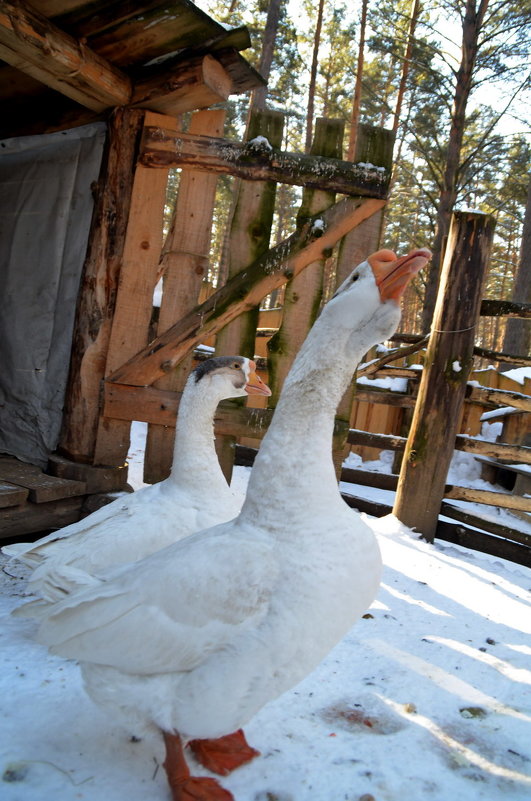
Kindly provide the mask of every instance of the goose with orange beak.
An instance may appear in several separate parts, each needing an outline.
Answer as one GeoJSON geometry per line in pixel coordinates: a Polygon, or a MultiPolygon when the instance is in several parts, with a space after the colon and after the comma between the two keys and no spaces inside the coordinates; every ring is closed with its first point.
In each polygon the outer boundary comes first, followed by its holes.
{"type": "Polygon", "coordinates": [[[399,299],[408,281],[431,257],[423,248],[398,259],[389,251],[380,251],[356,267],[326,306],[309,333],[286,380],[274,416],[254,464],[244,505],[237,518],[190,536],[130,566],[101,575],[97,583],[46,608],[37,638],[55,654],[79,660],[87,693],[109,712],[160,729],[165,767],[173,801],[230,801],[234,795],[215,778],[191,775],[185,745],[208,770],[223,776],[259,756],[246,742],[241,727],[267,703],[281,695],[311,672],[373,602],[380,582],[381,558],[374,534],[357,513],[347,507],[339,494],[331,453],[335,410],[361,357],[369,348],[394,334],[400,318],[399,299]]]}
{"type": "Polygon", "coordinates": [[[181,397],[176,428],[173,461],[170,476],[163,481],[122,496],[83,519],[32,543],[18,543],[4,547],[3,552],[35,568],[29,583],[30,589],[48,600],[56,599],[55,575],[59,569],[64,580],[69,576],[73,582],[85,581],[90,584],[91,575],[115,566],[140,559],[196,531],[232,518],[239,512],[243,500],[231,491],[221,470],[214,445],[213,419],[218,404],[222,399],[252,395],[269,396],[271,391],[258,375],[254,361],[242,356],[222,356],[210,358],[200,363],[190,374],[181,397]]]}

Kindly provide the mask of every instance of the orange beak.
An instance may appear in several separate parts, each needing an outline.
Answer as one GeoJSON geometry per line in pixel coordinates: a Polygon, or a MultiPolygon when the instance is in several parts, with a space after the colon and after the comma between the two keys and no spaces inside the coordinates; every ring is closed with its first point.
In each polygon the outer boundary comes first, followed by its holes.
{"type": "Polygon", "coordinates": [[[411,278],[423,268],[431,258],[432,254],[426,247],[418,250],[413,250],[404,257],[397,258],[395,253],[385,249],[377,252],[368,257],[368,261],[373,271],[382,302],[393,300],[398,304],[411,278]]]}
{"type": "Polygon", "coordinates": [[[248,382],[245,387],[247,394],[252,395],[256,395],[271,396],[271,390],[261,379],[256,372],[256,363],[250,359],[249,363],[251,370],[248,382]]]}

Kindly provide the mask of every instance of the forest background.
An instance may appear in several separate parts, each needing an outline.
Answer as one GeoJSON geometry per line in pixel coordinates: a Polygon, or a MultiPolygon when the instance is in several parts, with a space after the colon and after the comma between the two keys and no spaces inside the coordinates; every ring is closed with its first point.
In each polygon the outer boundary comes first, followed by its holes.
{"type": "MultiPolygon", "coordinates": [[[[285,114],[283,150],[308,152],[317,117],[339,118],[345,122],[344,158],[352,159],[357,122],[393,129],[396,135],[390,197],[385,216],[382,245],[401,253],[415,246],[429,246],[435,252],[430,272],[413,283],[404,308],[403,329],[412,332],[428,331],[452,210],[472,209],[494,215],[496,222],[495,239],[484,297],[531,303],[531,115],[531,85],[530,58],[531,0],[387,0],[350,2],[315,0],[231,0],[198,0],[197,5],[230,28],[244,23],[251,32],[252,46],[244,55],[268,80],[268,89],[229,101],[225,136],[243,140],[250,108],[268,108],[285,114]]],[[[531,351],[531,326],[528,320],[482,317],[475,344],[493,351],[524,355],[531,351]]],[[[224,176],[219,183],[209,281],[214,287],[224,281],[224,241],[231,210],[232,179],[224,176]]],[[[292,232],[302,193],[297,187],[278,185],[272,246],[292,232]]],[[[178,181],[177,173],[170,183],[168,214],[169,219],[178,181]]],[[[265,300],[265,307],[281,304],[283,295],[277,293],[265,300]]],[[[333,259],[327,268],[333,273],[333,259]]]]}

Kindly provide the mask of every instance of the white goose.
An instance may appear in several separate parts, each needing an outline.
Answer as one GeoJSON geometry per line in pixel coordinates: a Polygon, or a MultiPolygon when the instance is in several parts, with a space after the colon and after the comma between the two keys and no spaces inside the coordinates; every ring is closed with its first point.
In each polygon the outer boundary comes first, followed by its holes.
{"type": "Polygon", "coordinates": [[[223,474],[215,451],[213,425],[214,414],[220,400],[253,394],[270,395],[270,390],[257,375],[255,362],[239,355],[209,358],[191,372],[182,394],[176,428],[173,463],[170,476],[162,481],[118,498],[82,520],[32,543],[19,543],[3,547],[5,553],[33,567],[37,566],[29,581],[31,589],[52,600],[47,593],[49,572],[60,567],[65,578],[69,575],[81,580],[81,571],[92,574],[113,566],[138,560],[194,532],[233,518],[241,508],[241,501],[230,489],[223,474]]]}
{"type": "Polygon", "coordinates": [[[381,562],[378,546],[370,528],[340,498],[331,457],[334,412],[359,359],[371,346],[394,333],[400,317],[398,302],[410,277],[430,259],[429,250],[417,250],[398,260],[391,251],[379,251],[357,267],[326,306],[306,339],[287,379],[271,425],[255,461],[244,505],[238,518],[197,533],[137,563],[102,576],[97,586],[75,593],[50,608],[41,624],[37,638],[55,654],[80,660],[86,689],[96,702],[129,715],[146,724],[154,724],[162,731],[166,747],[165,766],[174,801],[229,801],[233,796],[214,779],[191,776],[183,753],[183,738],[204,766],[222,775],[258,754],[248,746],[240,729],[262,706],[296,684],[314,668],[370,605],[379,585],[381,562]]]}

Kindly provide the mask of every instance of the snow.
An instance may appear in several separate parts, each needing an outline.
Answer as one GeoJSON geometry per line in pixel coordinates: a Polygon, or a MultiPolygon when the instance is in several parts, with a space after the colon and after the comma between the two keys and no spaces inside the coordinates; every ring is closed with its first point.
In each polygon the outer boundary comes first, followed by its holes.
{"type": "MultiPolygon", "coordinates": [[[[380,593],[369,611],[311,675],[284,696],[268,705],[245,727],[249,742],[263,755],[220,781],[240,801],[359,801],[368,793],[378,801],[449,801],[524,801],[531,796],[531,620],[529,605],[531,573],[523,566],[440,542],[430,546],[390,515],[379,520],[364,517],[377,535],[385,564],[380,593]]],[[[0,572],[0,606],[2,649],[0,708],[6,735],[0,746],[0,797],[8,801],[169,801],[161,739],[153,732],[137,742],[132,733],[118,727],[84,695],[77,664],[54,657],[33,641],[35,622],[10,617],[10,611],[21,603],[25,590],[24,567],[10,565],[0,572]]],[[[129,456],[131,484],[139,487],[145,425],[135,423],[129,456]]],[[[453,468],[469,481],[477,481],[469,454],[459,454],[453,468]]],[[[232,483],[243,495],[250,470],[237,466],[232,483]]],[[[385,450],[371,468],[390,472],[393,454],[385,450]]],[[[387,498],[393,494],[362,487],[363,497],[387,498]]],[[[209,775],[201,767],[193,765],[194,774],[209,775]]]]}
{"type": "Polygon", "coordinates": [[[272,150],[272,146],[267,138],[261,135],[255,137],[247,142],[247,146],[251,146],[263,149],[272,150]]]}
{"type": "Polygon", "coordinates": [[[407,392],[408,378],[395,377],[371,378],[364,376],[360,376],[355,383],[365,385],[370,388],[374,388],[376,387],[396,392],[407,392]]]}
{"type": "Polygon", "coordinates": [[[452,370],[455,372],[460,372],[462,371],[462,367],[460,362],[458,361],[460,360],[455,360],[452,364],[452,370]]]}
{"type": "Polygon", "coordinates": [[[506,371],[503,375],[523,385],[525,383],[525,379],[531,379],[531,365],[526,367],[521,367],[506,371]]]}

